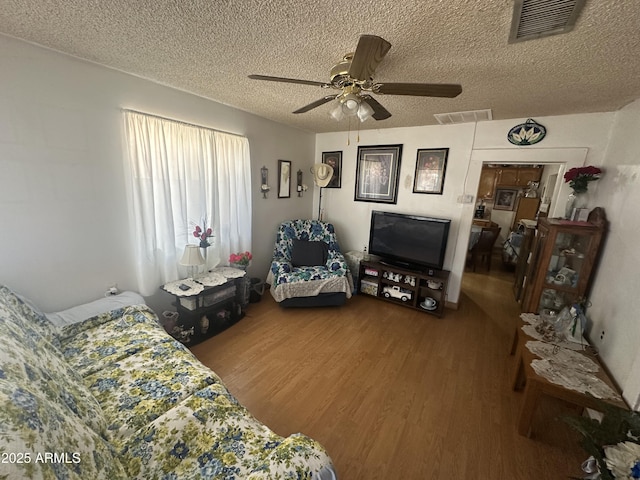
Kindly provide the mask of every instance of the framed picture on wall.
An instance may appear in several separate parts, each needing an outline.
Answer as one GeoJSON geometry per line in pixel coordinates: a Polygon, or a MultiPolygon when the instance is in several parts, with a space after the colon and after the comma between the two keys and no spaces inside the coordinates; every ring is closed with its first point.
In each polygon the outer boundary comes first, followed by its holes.
{"type": "Polygon", "coordinates": [[[336,151],[332,152],[322,152],[322,163],[329,165],[333,168],[333,172],[332,177],[328,185],[324,188],[341,188],[342,159],[342,151],[336,151]]]}
{"type": "Polygon", "coordinates": [[[289,198],[291,195],[291,161],[283,160],[278,160],[278,198],[289,198]]]}
{"type": "Polygon", "coordinates": [[[363,201],[396,204],[397,196],[402,145],[368,146],[358,146],[355,194],[354,201],[363,201]]]}
{"type": "Polygon", "coordinates": [[[449,149],[447,148],[440,149],[419,149],[417,152],[416,166],[414,178],[413,193],[436,194],[442,195],[449,149]]]}
{"type": "Polygon", "coordinates": [[[506,210],[510,211],[513,210],[518,193],[518,189],[496,188],[494,208],[496,210],[506,210]]]}

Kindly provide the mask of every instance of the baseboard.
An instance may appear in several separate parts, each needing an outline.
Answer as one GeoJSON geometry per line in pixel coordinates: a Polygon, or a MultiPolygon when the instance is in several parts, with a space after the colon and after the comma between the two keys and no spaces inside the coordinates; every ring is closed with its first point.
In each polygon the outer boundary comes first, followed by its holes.
{"type": "Polygon", "coordinates": [[[458,310],[459,306],[460,305],[456,302],[451,302],[447,300],[446,302],[445,300],[445,308],[453,309],[454,310],[458,310]]]}

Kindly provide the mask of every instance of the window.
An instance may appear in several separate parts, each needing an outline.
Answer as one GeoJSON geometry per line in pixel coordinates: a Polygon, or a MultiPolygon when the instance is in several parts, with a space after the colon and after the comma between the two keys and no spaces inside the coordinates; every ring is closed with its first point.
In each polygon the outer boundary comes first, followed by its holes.
{"type": "Polygon", "coordinates": [[[214,230],[212,246],[207,249],[207,264],[209,268],[227,259],[231,252],[251,250],[250,154],[248,138],[128,110],[124,112],[130,183],[131,216],[135,248],[135,263],[139,292],[146,296],[156,292],[159,286],[179,278],[178,264],[186,243],[199,244],[198,239],[193,236],[194,227],[204,222],[214,230]]]}

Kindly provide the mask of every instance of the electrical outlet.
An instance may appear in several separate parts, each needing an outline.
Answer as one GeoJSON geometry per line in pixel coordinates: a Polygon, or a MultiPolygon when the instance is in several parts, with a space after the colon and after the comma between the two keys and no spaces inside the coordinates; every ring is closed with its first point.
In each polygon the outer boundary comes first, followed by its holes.
{"type": "Polygon", "coordinates": [[[600,341],[602,342],[604,340],[605,332],[606,331],[602,330],[600,336],[600,341]]]}
{"type": "Polygon", "coordinates": [[[107,293],[110,295],[116,295],[120,292],[118,292],[117,284],[113,283],[115,284],[110,285],[107,293]]]}

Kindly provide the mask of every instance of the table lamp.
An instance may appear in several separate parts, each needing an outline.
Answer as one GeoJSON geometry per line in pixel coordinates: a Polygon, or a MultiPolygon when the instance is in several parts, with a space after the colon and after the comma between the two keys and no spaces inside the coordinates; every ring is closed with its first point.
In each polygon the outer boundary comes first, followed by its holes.
{"type": "Polygon", "coordinates": [[[183,255],[180,261],[180,264],[189,267],[189,276],[193,277],[196,270],[198,266],[205,264],[205,261],[200,251],[200,247],[198,245],[188,244],[185,248],[183,255]]]}

